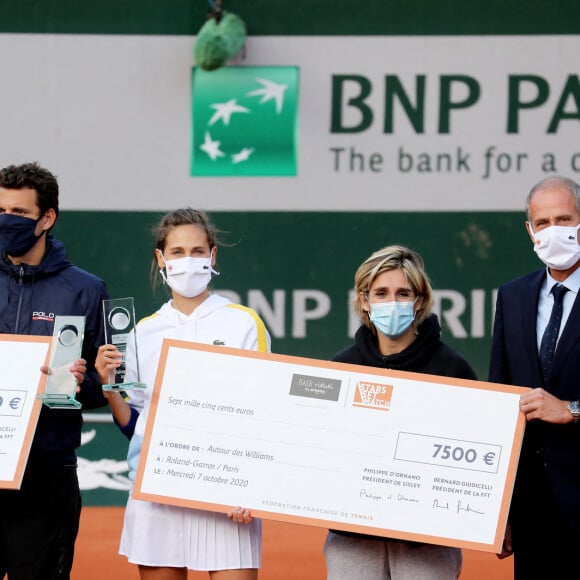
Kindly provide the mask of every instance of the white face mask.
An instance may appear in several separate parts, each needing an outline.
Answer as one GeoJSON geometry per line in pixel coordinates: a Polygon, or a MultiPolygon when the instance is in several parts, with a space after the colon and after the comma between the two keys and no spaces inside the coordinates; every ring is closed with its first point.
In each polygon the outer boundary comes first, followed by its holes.
{"type": "Polygon", "coordinates": [[[212,263],[213,250],[212,255],[208,258],[198,258],[188,257],[171,260],[166,260],[162,253],[162,257],[165,263],[165,270],[160,268],[160,272],[165,282],[173,291],[182,296],[188,298],[192,298],[199,295],[206,289],[210,282],[212,274],[220,274],[212,268],[212,263]]]}
{"type": "Polygon", "coordinates": [[[558,270],[565,270],[573,266],[580,258],[580,246],[578,243],[577,233],[580,225],[571,227],[563,226],[551,226],[534,233],[530,224],[530,230],[535,241],[534,250],[542,262],[551,268],[558,270]]]}

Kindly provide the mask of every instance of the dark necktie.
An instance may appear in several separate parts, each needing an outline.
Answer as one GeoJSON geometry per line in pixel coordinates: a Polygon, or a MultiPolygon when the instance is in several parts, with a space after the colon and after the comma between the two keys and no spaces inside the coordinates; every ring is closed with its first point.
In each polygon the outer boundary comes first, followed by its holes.
{"type": "Polygon", "coordinates": [[[556,347],[563,311],[563,296],[569,289],[560,284],[555,284],[551,291],[554,297],[554,303],[549,321],[542,338],[540,346],[540,359],[544,380],[544,385],[547,386],[550,379],[552,364],[556,347]]]}

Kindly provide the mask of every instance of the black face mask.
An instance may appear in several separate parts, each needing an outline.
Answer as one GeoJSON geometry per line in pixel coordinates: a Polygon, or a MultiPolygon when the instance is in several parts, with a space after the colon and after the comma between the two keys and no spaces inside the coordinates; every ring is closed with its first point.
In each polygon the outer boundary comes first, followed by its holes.
{"type": "Polygon", "coordinates": [[[7,255],[17,257],[24,255],[32,248],[37,241],[45,232],[37,236],[35,233],[36,226],[43,216],[36,220],[12,214],[0,214],[0,250],[7,255]]]}

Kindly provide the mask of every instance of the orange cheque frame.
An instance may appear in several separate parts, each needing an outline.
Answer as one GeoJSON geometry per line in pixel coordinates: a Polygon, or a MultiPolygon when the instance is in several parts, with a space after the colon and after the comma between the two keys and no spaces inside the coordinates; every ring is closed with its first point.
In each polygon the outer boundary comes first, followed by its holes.
{"type": "Polygon", "coordinates": [[[224,512],[237,505],[250,508],[255,516],[288,522],[491,552],[500,552],[525,424],[518,400],[525,388],[383,369],[165,339],[153,391],[133,498],[175,505],[224,512]]]}

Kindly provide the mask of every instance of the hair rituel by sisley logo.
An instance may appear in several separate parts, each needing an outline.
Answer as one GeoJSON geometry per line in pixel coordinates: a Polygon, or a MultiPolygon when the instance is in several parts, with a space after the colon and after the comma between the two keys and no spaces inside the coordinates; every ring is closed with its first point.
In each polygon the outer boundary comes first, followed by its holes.
{"type": "Polygon", "coordinates": [[[199,68],[192,68],[192,131],[191,176],[221,177],[234,176],[297,176],[298,67],[223,67],[214,71],[205,71],[199,68]]]}

